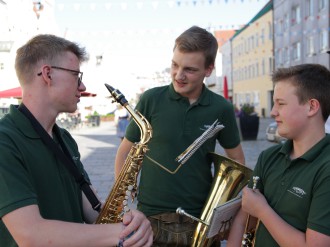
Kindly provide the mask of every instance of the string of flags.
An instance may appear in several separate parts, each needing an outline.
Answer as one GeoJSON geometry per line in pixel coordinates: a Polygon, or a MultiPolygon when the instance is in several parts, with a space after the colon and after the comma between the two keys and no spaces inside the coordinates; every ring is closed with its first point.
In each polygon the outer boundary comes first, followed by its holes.
{"type": "Polygon", "coordinates": [[[77,11],[88,8],[91,10],[95,10],[97,8],[104,8],[107,10],[111,10],[112,8],[119,7],[123,10],[125,10],[129,8],[133,8],[142,9],[146,7],[151,7],[155,9],[166,7],[172,8],[177,7],[186,7],[190,6],[194,7],[203,6],[211,6],[225,4],[240,4],[262,2],[266,3],[270,0],[163,0],[139,1],[141,0],[133,1],[121,1],[110,1],[98,2],[86,3],[77,1],[72,3],[58,3],[56,7],[60,10],[68,9],[72,9],[77,11]]]}

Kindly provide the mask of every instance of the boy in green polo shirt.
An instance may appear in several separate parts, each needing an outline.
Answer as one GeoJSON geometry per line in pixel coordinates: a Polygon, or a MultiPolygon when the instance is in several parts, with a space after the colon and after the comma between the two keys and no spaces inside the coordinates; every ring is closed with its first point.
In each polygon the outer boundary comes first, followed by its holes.
{"type": "Polygon", "coordinates": [[[330,93],[330,71],[322,65],[314,64],[304,64],[287,68],[280,68],[273,74],[272,78],[275,86],[273,99],[274,105],[271,113],[278,125],[279,134],[289,139],[283,145],[279,144],[264,151],[259,157],[253,176],[258,176],[259,180],[256,191],[246,187],[243,192],[242,208],[236,217],[229,238],[227,247],[240,246],[248,214],[258,219],[258,224],[255,236],[255,247],[288,246],[330,246],[330,155],[330,136],[325,133],[324,124],[330,113],[329,97],[330,93]]]}

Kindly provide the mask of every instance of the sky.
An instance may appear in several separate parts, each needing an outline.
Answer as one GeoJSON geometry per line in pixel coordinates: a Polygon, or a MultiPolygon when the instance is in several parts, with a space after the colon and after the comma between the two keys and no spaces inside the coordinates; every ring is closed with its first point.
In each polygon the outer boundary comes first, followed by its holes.
{"type": "Polygon", "coordinates": [[[269,0],[150,0],[56,0],[54,8],[55,12],[55,19],[61,35],[84,46],[90,54],[90,61],[88,70],[84,74],[84,78],[98,81],[92,83],[90,89],[97,90],[97,85],[107,82],[122,85],[122,87],[134,90],[142,86],[134,84],[134,77],[139,76],[148,76],[156,71],[162,71],[170,66],[175,38],[186,29],[193,25],[197,25],[210,31],[219,30],[237,29],[251,20],[266,4],[269,0]],[[103,59],[100,66],[94,66],[96,58],[101,54],[103,59]]]}

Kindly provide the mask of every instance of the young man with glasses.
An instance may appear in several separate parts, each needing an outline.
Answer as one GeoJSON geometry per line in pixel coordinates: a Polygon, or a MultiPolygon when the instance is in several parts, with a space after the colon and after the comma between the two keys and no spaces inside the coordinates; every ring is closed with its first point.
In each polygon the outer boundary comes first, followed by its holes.
{"type": "Polygon", "coordinates": [[[15,64],[16,72],[22,88],[22,104],[17,108],[11,105],[9,114],[0,119],[0,246],[93,246],[114,246],[133,233],[125,242],[124,246],[150,246],[152,242],[152,232],[150,223],[143,214],[134,209],[123,216],[123,223],[95,225],[90,223],[94,222],[98,214],[92,207],[86,195],[85,191],[90,192],[90,182],[81,162],[77,144],[67,131],[58,127],[55,122],[57,115],[62,112],[75,112],[82,93],[86,88],[82,80],[81,63],[87,59],[85,49],[70,41],[53,35],[38,35],[18,49],[15,64]],[[81,180],[77,181],[66,166],[65,156],[78,171],[81,180]],[[84,184],[84,193],[80,189],[84,184]],[[77,184],[82,181],[86,183],[77,184]]]}

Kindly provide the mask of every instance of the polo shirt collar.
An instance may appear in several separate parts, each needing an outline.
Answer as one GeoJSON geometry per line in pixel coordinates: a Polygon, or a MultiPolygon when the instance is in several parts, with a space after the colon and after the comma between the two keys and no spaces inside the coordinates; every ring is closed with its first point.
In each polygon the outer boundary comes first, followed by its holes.
{"type": "MultiPolygon", "coordinates": [[[[204,105],[209,105],[210,103],[210,92],[206,87],[204,83],[203,85],[202,92],[199,98],[198,99],[195,104],[204,105]]],[[[184,97],[177,93],[174,89],[173,83],[172,82],[169,86],[169,95],[171,99],[176,100],[182,99],[187,97],[184,97]]]]}
{"type": "MultiPolygon", "coordinates": [[[[325,134],[327,135],[323,138],[316,144],[299,158],[302,159],[309,161],[312,161],[318,157],[324,148],[330,144],[330,136],[329,134],[325,134]]],[[[280,153],[282,153],[288,157],[291,153],[293,146],[293,141],[291,140],[287,140],[283,145],[280,151],[280,153]]]]}
{"type": "Polygon", "coordinates": [[[19,107],[16,105],[11,105],[10,108],[10,115],[11,115],[14,122],[19,130],[26,136],[30,138],[40,138],[39,136],[34,129],[27,117],[17,109],[19,107]]]}

